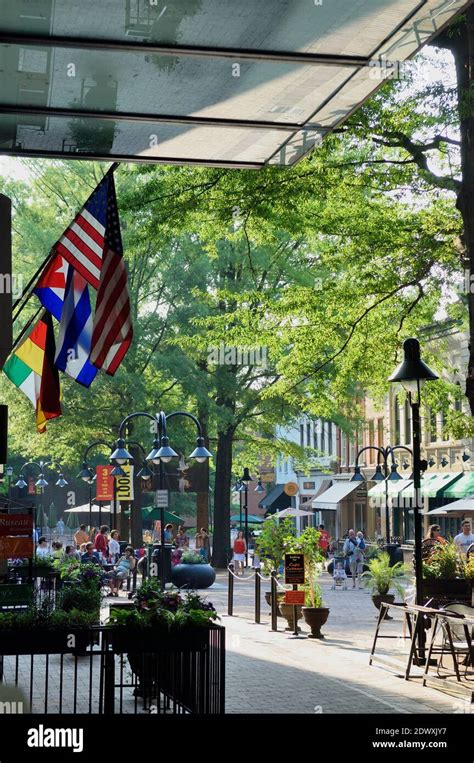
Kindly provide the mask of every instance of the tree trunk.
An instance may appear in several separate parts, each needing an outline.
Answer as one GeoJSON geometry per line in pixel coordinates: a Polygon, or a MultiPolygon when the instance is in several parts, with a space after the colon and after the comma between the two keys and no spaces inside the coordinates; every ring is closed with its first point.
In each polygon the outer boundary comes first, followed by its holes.
{"type": "Polygon", "coordinates": [[[224,431],[218,432],[217,443],[214,509],[214,525],[212,562],[215,567],[225,568],[229,560],[230,552],[230,495],[231,483],[233,438],[234,433],[233,428],[229,427],[224,431]]]}
{"type": "Polygon", "coordinates": [[[208,528],[209,526],[208,492],[198,492],[196,500],[197,507],[196,520],[196,527],[198,531],[202,528],[208,528]]]}
{"type": "Polygon", "coordinates": [[[469,315],[469,358],[466,381],[466,396],[469,401],[471,415],[474,415],[474,117],[473,96],[474,38],[474,7],[471,6],[462,17],[436,39],[433,44],[450,50],[454,56],[457,76],[458,109],[460,122],[460,146],[462,176],[461,189],[457,196],[456,205],[462,215],[464,230],[462,238],[465,250],[465,267],[469,274],[469,279],[465,279],[468,285],[467,296],[469,315]]]}

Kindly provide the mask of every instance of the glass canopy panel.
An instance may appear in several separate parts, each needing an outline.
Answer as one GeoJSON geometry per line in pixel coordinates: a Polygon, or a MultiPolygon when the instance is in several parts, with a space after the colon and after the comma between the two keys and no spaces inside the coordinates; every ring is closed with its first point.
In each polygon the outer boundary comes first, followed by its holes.
{"type": "Polygon", "coordinates": [[[125,158],[136,157],[138,161],[167,160],[171,163],[182,161],[194,161],[224,164],[228,163],[251,164],[256,167],[260,166],[269,154],[273,153],[285,135],[282,131],[245,128],[228,128],[171,124],[107,120],[89,117],[85,118],[46,117],[41,123],[36,116],[0,114],[0,152],[11,153],[48,156],[63,154],[72,158],[82,155],[125,158]]]}
{"type": "Polygon", "coordinates": [[[426,0],[315,0],[251,0],[239,3],[234,0],[162,0],[100,0],[83,0],[79,4],[68,0],[3,0],[0,9],[0,28],[6,31],[40,35],[70,36],[72,30],[75,37],[125,41],[133,43],[153,43],[165,45],[204,46],[347,55],[370,56],[382,41],[392,36],[403,22],[415,12],[426,0]]]}
{"type": "Polygon", "coordinates": [[[281,123],[304,124],[311,116],[315,109],[324,103],[358,69],[346,67],[317,66],[284,62],[240,60],[163,55],[146,55],[140,53],[13,45],[2,45],[0,49],[0,103],[4,106],[36,107],[113,113],[188,116],[224,119],[252,120],[281,123]]]}

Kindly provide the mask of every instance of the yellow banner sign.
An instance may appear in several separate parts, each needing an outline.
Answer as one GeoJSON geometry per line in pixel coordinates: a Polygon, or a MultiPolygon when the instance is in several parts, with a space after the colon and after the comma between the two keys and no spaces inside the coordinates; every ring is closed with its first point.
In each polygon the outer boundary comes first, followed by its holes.
{"type": "Polygon", "coordinates": [[[126,475],[122,476],[115,477],[116,483],[116,497],[118,501],[129,501],[134,499],[133,474],[134,466],[127,464],[121,466],[126,475]]]}

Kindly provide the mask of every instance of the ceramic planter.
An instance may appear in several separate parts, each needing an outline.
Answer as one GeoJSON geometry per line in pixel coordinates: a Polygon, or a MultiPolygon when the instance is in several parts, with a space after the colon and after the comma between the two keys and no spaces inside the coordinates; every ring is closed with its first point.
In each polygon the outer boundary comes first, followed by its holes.
{"type": "MultiPolygon", "coordinates": [[[[287,621],[288,625],[287,630],[294,631],[295,627],[294,620],[294,605],[281,602],[279,605],[282,615],[287,621]]],[[[297,620],[301,619],[302,615],[302,605],[296,605],[296,618],[297,620]]]]}
{"type": "MultiPolygon", "coordinates": [[[[395,600],[395,594],[375,594],[375,592],[372,596],[372,600],[377,610],[380,610],[381,604],[383,602],[392,604],[395,600]]],[[[384,619],[388,620],[393,619],[387,612],[384,619]]]]}
{"type": "Polygon", "coordinates": [[[324,636],[321,632],[321,628],[327,621],[330,612],[329,608],[323,607],[303,607],[302,611],[305,622],[311,627],[311,634],[309,638],[323,639],[324,636]]]}

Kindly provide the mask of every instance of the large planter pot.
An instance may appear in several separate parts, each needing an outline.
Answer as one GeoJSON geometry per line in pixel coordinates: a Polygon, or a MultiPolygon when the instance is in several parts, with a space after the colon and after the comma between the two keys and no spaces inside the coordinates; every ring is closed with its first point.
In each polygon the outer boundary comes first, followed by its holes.
{"type": "MultiPolygon", "coordinates": [[[[291,604],[287,604],[282,601],[279,605],[282,615],[287,621],[288,625],[287,630],[295,631],[294,612],[295,606],[291,604]]],[[[302,616],[302,605],[296,605],[296,616],[297,622],[302,616]]]]}
{"type": "MultiPolygon", "coordinates": [[[[386,593],[388,594],[372,594],[372,600],[376,608],[379,612],[382,602],[388,603],[392,604],[395,600],[395,595],[386,593]]],[[[388,620],[393,618],[386,612],[384,619],[388,620]]]]}
{"type": "Polygon", "coordinates": [[[37,629],[33,631],[12,630],[0,631],[0,655],[39,654],[84,654],[95,634],[89,629],[69,629],[45,630],[37,629]],[[70,637],[74,635],[74,646],[70,637]]]}
{"type": "Polygon", "coordinates": [[[324,636],[319,629],[326,623],[330,612],[329,608],[323,607],[318,608],[314,607],[303,607],[302,611],[305,622],[310,626],[311,630],[310,638],[324,639],[324,636]]]}
{"type": "Polygon", "coordinates": [[[423,600],[426,605],[429,601],[431,606],[439,607],[451,602],[458,601],[467,603],[471,605],[473,597],[473,581],[469,579],[465,579],[455,578],[451,579],[445,578],[430,578],[423,580],[423,600]]]}
{"type": "Polygon", "coordinates": [[[209,587],[214,583],[216,576],[215,569],[209,564],[179,564],[172,567],[171,574],[172,584],[179,588],[198,589],[204,589],[209,587]]]}
{"type": "MultiPolygon", "coordinates": [[[[285,595],[284,592],[278,592],[276,596],[277,596],[277,617],[282,617],[283,616],[280,609],[280,605],[284,600],[285,595]]],[[[270,609],[271,610],[271,591],[265,591],[265,600],[270,609]]]]}
{"type": "Polygon", "coordinates": [[[151,628],[139,629],[122,627],[124,628],[112,628],[110,634],[112,646],[115,653],[127,653],[130,659],[131,655],[149,653],[183,652],[200,651],[205,649],[208,644],[208,628],[188,628],[181,630],[166,631],[151,628]]]}

